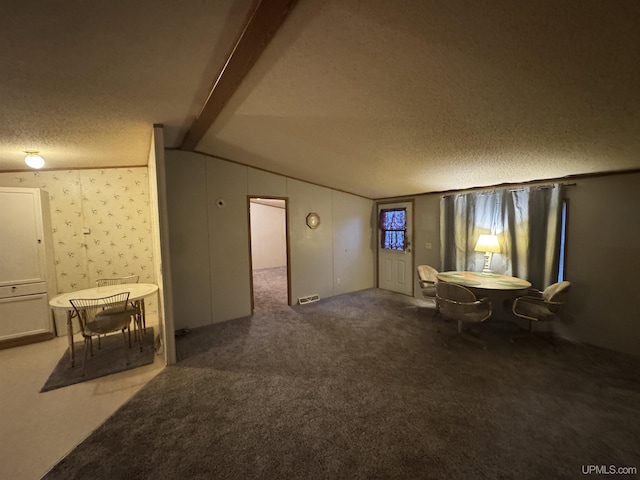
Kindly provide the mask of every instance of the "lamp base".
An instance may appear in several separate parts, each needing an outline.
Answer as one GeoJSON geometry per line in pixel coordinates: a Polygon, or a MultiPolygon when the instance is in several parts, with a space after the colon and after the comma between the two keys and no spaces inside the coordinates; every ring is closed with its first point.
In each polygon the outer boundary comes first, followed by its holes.
{"type": "Polygon", "coordinates": [[[490,267],[492,256],[492,252],[485,252],[485,264],[482,273],[492,273],[490,267]]]}

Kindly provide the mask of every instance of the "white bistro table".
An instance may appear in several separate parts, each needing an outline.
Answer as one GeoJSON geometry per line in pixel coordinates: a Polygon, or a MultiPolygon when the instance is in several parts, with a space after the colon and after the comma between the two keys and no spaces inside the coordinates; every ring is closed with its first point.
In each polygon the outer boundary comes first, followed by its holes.
{"type": "Polygon", "coordinates": [[[148,296],[155,294],[158,290],[158,286],[154,284],[140,283],[133,283],[129,284],[123,284],[95,287],[61,294],[51,299],[49,303],[50,307],[54,309],[65,310],[67,317],[67,330],[71,363],[73,368],[75,362],[72,319],[75,315],[75,311],[70,302],[71,299],[88,298],[99,298],[106,297],[123,292],[130,292],[129,301],[133,301],[140,300],[148,296]]]}

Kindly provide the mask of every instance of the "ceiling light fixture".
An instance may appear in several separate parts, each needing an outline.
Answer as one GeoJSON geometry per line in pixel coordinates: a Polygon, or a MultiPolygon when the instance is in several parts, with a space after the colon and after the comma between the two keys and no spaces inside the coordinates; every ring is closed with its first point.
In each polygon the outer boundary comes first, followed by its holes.
{"type": "Polygon", "coordinates": [[[25,151],[26,154],[25,159],[25,163],[30,167],[35,169],[39,169],[43,167],[45,163],[44,158],[38,154],[38,151],[25,151]]]}

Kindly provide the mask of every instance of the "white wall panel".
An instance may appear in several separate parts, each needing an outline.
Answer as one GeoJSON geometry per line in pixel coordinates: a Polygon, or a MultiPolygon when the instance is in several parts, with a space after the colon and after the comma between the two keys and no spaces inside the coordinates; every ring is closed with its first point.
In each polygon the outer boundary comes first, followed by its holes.
{"type": "Polygon", "coordinates": [[[249,252],[249,221],[247,207],[247,167],[216,159],[207,159],[206,164],[207,198],[208,206],[210,268],[213,317],[215,322],[251,315],[249,252]]]}
{"type": "Polygon", "coordinates": [[[374,205],[373,201],[341,192],[333,191],[332,196],[334,287],[334,294],[338,294],[375,287],[375,235],[376,231],[373,225],[373,213],[374,205]]]}
{"type": "Polygon", "coordinates": [[[640,355],[640,329],[638,324],[640,317],[637,299],[637,274],[640,270],[640,219],[637,208],[640,203],[640,173],[579,179],[575,187],[568,187],[565,192],[569,202],[567,241],[566,280],[573,282],[562,320],[554,329],[570,339],[633,354],[640,355]]]}
{"type": "Polygon", "coordinates": [[[167,202],[168,206],[170,253],[174,311],[174,321],[175,329],[190,328],[206,325],[212,321],[209,255],[206,174],[206,160],[202,157],[176,151],[166,151],[167,202]]]}
{"type": "Polygon", "coordinates": [[[285,197],[287,193],[286,177],[256,169],[248,167],[248,194],[253,196],[278,197],[285,197]]]}
{"type": "Polygon", "coordinates": [[[290,259],[292,299],[295,303],[299,297],[315,294],[319,294],[321,298],[333,296],[333,258],[332,197],[330,189],[287,178],[287,192],[290,200],[289,204],[290,212],[289,218],[290,246],[291,254],[290,259]],[[311,212],[319,213],[320,219],[320,225],[315,229],[311,229],[306,224],[306,216],[311,212]]]}
{"type": "Polygon", "coordinates": [[[372,237],[372,202],[355,196],[217,159],[193,153],[167,151],[167,185],[171,230],[180,229],[171,233],[173,286],[184,285],[189,276],[197,275],[198,289],[174,287],[176,307],[176,328],[191,327],[249,315],[251,306],[247,196],[288,197],[291,285],[293,302],[303,296],[318,294],[321,298],[374,286],[374,241],[372,237]],[[319,214],[322,222],[316,230],[306,226],[306,217],[311,211],[319,214]],[[198,306],[196,319],[191,315],[181,316],[179,308],[185,308],[192,302],[198,306]],[[209,304],[205,306],[203,288],[209,293],[209,304]],[[224,203],[219,208],[216,203],[219,199],[224,203]],[[180,240],[175,246],[174,236],[180,240]],[[341,283],[334,283],[337,275],[341,283]]]}
{"type": "Polygon", "coordinates": [[[430,195],[422,195],[415,198],[414,209],[414,266],[412,274],[415,283],[414,296],[418,298],[422,298],[422,290],[419,286],[417,280],[417,266],[423,264],[429,265],[433,267],[437,270],[441,270],[440,245],[440,195],[436,194],[430,195]]]}

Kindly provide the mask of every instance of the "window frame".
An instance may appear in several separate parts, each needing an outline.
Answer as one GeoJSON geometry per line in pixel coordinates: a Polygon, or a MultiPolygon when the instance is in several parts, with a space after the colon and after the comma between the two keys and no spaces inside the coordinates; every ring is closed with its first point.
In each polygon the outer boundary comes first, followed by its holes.
{"type": "Polygon", "coordinates": [[[566,274],[567,266],[567,236],[569,212],[569,201],[565,197],[562,201],[560,227],[560,248],[558,260],[558,276],[557,281],[560,282],[565,280],[567,276],[566,274]]]}
{"type": "MultiPolygon", "coordinates": [[[[406,251],[408,247],[407,230],[407,208],[397,207],[396,208],[380,209],[379,220],[378,226],[380,231],[380,249],[387,251],[393,251],[402,252],[406,251]],[[386,213],[393,212],[399,212],[403,212],[404,221],[403,224],[403,228],[385,228],[385,224],[384,220],[386,213]],[[402,241],[401,248],[390,247],[386,246],[387,232],[402,232],[402,241]]],[[[394,243],[398,245],[400,244],[394,243]]]]}

